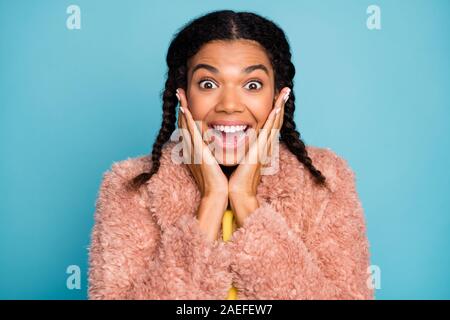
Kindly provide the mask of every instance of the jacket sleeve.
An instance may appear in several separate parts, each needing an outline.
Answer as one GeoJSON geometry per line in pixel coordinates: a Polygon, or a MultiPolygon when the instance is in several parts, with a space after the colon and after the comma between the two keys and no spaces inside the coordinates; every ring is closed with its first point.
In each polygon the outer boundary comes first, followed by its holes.
{"type": "Polygon", "coordinates": [[[89,251],[89,286],[88,291],[89,299],[225,299],[230,284],[232,280],[229,270],[229,258],[220,241],[210,242],[203,234],[195,216],[182,215],[174,224],[161,231],[159,226],[145,205],[140,195],[125,190],[125,179],[112,170],[104,175],[96,204],[95,221],[91,237],[91,245],[89,251]]]}
{"type": "Polygon", "coordinates": [[[236,255],[231,267],[236,277],[235,283],[239,290],[245,290],[244,294],[250,299],[284,299],[289,300],[312,299],[322,300],[335,299],[373,299],[373,290],[368,284],[369,253],[362,207],[356,193],[353,173],[344,160],[337,158],[336,179],[336,190],[329,195],[321,211],[316,213],[314,226],[309,228],[308,232],[302,235],[290,228],[285,218],[268,203],[262,202],[259,207],[244,220],[243,226],[233,234],[232,241],[233,245],[232,249],[236,255]]]}

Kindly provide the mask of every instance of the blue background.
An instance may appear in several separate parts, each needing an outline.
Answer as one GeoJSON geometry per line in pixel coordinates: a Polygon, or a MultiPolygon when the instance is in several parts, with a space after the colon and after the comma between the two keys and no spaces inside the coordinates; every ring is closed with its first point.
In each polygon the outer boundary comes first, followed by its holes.
{"type": "Polygon", "coordinates": [[[96,198],[102,175],[114,162],[148,153],[159,129],[162,112],[160,94],[164,85],[166,51],[173,33],[190,19],[215,9],[249,10],[270,18],[284,29],[292,46],[293,60],[297,70],[295,85],[297,101],[296,121],[307,144],[330,148],[346,159],[357,175],[357,187],[365,210],[371,251],[371,263],[381,268],[381,288],[376,293],[376,299],[450,299],[450,228],[449,111],[450,1],[363,1],[210,1],[23,1],[0,1],[0,299],[83,299],[87,297],[87,256],[96,198]],[[79,264],[82,272],[81,290],[68,290],[66,286],[66,267],[79,264]],[[382,30],[368,30],[366,9],[371,3],[381,7],[382,30]],[[66,29],[67,8],[71,3],[81,7],[81,30],[66,29]]]}

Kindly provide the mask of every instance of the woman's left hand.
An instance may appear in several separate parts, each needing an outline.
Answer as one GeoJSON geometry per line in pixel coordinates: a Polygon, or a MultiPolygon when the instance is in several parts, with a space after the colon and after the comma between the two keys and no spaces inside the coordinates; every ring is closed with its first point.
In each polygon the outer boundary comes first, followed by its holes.
{"type": "Polygon", "coordinates": [[[234,213],[238,227],[242,226],[246,217],[259,207],[256,197],[256,192],[260,181],[262,165],[272,156],[272,147],[278,137],[278,133],[282,126],[284,113],[284,106],[290,94],[290,89],[286,87],[281,92],[278,97],[272,110],[254,142],[249,147],[249,149],[245,157],[235,170],[231,176],[228,185],[230,206],[234,213]]]}

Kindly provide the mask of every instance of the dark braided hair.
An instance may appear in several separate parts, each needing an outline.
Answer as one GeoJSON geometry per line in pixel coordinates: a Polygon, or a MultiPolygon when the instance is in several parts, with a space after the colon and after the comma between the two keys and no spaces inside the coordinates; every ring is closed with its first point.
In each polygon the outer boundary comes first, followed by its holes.
{"type": "Polygon", "coordinates": [[[152,149],[152,166],[150,171],[142,173],[132,179],[130,187],[137,189],[158,171],[163,146],[169,139],[175,129],[177,100],[175,93],[176,88],[187,88],[187,62],[192,57],[207,43],[214,40],[235,40],[242,39],[256,41],[266,50],[274,71],[276,91],[280,91],[283,87],[291,88],[290,98],[286,103],[283,123],[280,133],[280,139],[285,142],[286,146],[309,171],[319,184],[324,184],[325,178],[321,172],[314,167],[294,122],[295,98],[293,87],[293,81],[295,73],[295,68],[291,60],[290,46],[282,29],[273,22],[256,14],[249,12],[235,12],[231,10],[223,10],[211,12],[189,22],[179,30],[172,40],[167,53],[166,60],[168,67],[167,78],[162,96],[163,102],[163,114],[161,127],[152,149]]]}

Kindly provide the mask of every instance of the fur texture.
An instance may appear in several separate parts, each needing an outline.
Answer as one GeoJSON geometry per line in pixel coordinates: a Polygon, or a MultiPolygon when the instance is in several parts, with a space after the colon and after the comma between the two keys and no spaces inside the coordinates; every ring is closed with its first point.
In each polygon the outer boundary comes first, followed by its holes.
{"type": "Polygon", "coordinates": [[[176,143],[171,141],[164,146],[159,171],[136,193],[125,188],[128,180],[151,167],[150,155],[125,160],[113,164],[111,169],[104,174],[96,204],[95,221],[89,251],[89,299],[225,299],[233,281],[238,290],[238,299],[374,299],[374,292],[368,284],[369,248],[363,210],[355,188],[355,177],[347,162],[329,149],[308,146],[307,150],[315,165],[327,178],[327,188],[315,184],[310,174],[281,141],[279,151],[279,171],[273,175],[262,175],[257,194],[260,206],[245,221],[243,226],[235,231],[228,242],[206,240],[198,225],[196,214],[201,195],[187,165],[172,163],[171,152],[176,143]]]}

